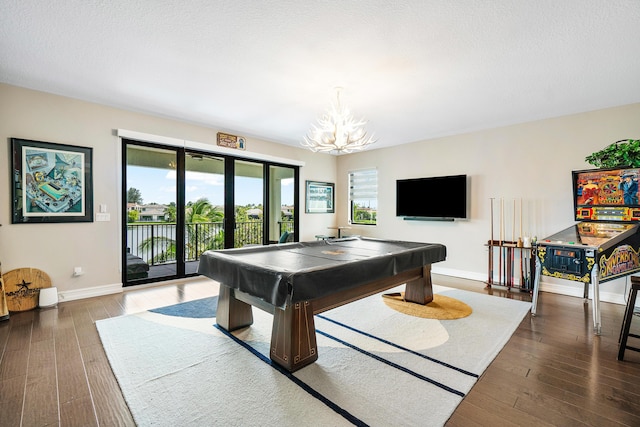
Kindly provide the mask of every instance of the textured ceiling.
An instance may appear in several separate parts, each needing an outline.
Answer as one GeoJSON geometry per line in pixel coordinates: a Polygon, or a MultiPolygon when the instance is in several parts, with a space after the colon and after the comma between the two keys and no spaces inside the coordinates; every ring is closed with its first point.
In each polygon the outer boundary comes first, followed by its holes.
{"type": "Polygon", "coordinates": [[[195,123],[237,134],[298,146],[311,124],[329,107],[335,86],[344,86],[343,99],[357,116],[369,119],[368,129],[379,139],[376,148],[562,115],[640,102],[640,0],[477,0],[343,1],[113,0],[0,0],[0,82],[195,123]]]}

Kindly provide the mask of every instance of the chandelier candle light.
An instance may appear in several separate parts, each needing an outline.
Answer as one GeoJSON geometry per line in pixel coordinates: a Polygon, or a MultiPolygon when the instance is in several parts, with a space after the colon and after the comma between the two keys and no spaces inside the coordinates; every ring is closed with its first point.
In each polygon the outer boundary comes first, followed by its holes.
{"type": "Polygon", "coordinates": [[[318,126],[312,124],[309,132],[304,138],[302,145],[310,149],[315,152],[326,152],[349,153],[360,150],[376,141],[372,135],[368,135],[364,128],[367,122],[366,120],[362,119],[356,121],[351,114],[349,109],[341,104],[340,95],[342,88],[336,88],[336,102],[332,103],[331,107],[318,121],[318,126]]]}

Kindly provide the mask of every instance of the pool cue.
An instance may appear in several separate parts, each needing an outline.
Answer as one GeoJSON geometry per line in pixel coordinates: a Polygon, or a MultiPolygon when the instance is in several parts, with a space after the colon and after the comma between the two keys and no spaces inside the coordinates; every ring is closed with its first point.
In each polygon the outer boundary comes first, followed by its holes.
{"type": "Polygon", "coordinates": [[[515,248],[511,248],[511,255],[510,264],[511,272],[509,280],[510,280],[510,286],[514,286],[515,264],[515,248]]]}
{"type": "Polygon", "coordinates": [[[507,285],[507,289],[511,283],[511,248],[509,247],[510,248],[506,248],[507,257],[505,259],[506,266],[505,285],[507,285]]]}
{"type": "Polygon", "coordinates": [[[493,226],[494,218],[493,204],[494,198],[490,198],[490,222],[491,220],[490,229],[489,254],[489,258],[488,279],[487,284],[490,286],[493,282],[493,258],[494,246],[493,248],[494,242],[494,230],[493,226]]]}
{"type": "MultiPolygon", "coordinates": [[[[514,249],[511,247],[507,250],[509,266],[508,264],[508,276],[507,280],[509,289],[513,285],[514,273],[514,249]]],[[[513,207],[512,212],[512,239],[511,243],[515,243],[515,233],[516,211],[516,204],[514,199],[513,207]]]]}
{"type": "Polygon", "coordinates": [[[522,289],[524,282],[524,251],[521,247],[520,252],[520,286],[522,289]]]}
{"type": "Polygon", "coordinates": [[[515,255],[516,251],[516,247],[512,248],[512,268],[511,285],[514,286],[515,286],[515,282],[516,266],[516,259],[515,255]]]}
{"type": "Polygon", "coordinates": [[[504,220],[503,215],[504,217],[504,201],[502,197],[500,200],[500,217],[499,225],[500,229],[499,232],[500,236],[499,245],[499,284],[502,285],[503,281],[503,255],[504,251],[503,244],[504,220]]]}
{"type": "Polygon", "coordinates": [[[525,254],[524,257],[525,261],[524,268],[524,273],[525,289],[529,290],[530,285],[529,284],[530,280],[529,279],[530,275],[529,274],[529,268],[531,260],[530,259],[529,254],[525,254]]]}
{"type": "Polygon", "coordinates": [[[527,287],[526,288],[527,290],[531,290],[531,258],[529,254],[524,255],[524,280],[527,287]]]}
{"type": "Polygon", "coordinates": [[[520,222],[520,230],[518,239],[517,244],[518,247],[523,247],[523,243],[522,239],[523,235],[523,229],[522,220],[523,216],[522,211],[522,198],[520,198],[520,218],[519,216],[520,222]]]}
{"type": "Polygon", "coordinates": [[[508,250],[506,246],[502,246],[501,250],[503,259],[502,268],[502,274],[501,285],[504,286],[507,284],[508,280],[508,250]]]}
{"type": "Polygon", "coordinates": [[[516,214],[516,199],[514,199],[513,203],[513,207],[512,218],[513,216],[512,225],[512,242],[514,242],[514,244],[516,240],[515,238],[515,234],[516,214]]]}

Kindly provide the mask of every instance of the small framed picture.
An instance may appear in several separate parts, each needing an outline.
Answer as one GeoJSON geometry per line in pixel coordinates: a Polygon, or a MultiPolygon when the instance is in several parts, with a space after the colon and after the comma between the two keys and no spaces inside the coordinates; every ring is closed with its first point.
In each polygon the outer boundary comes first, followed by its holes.
{"type": "Polygon", "coordinates": [[[306,181],[305,213],[334,213],[334,183],[311,181],[306,181]]]}
{"type": "Polygon", "coordinates": [[[12,204],[12,223],[50,223],[73,222],[93,222],[92,153],[92,148],[12,138],[12,180],[11,184],[12,204]]]}

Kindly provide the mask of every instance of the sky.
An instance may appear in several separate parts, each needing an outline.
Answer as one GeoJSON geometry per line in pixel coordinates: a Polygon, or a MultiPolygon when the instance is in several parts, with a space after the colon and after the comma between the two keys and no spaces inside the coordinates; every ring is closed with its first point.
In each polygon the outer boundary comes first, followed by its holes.
{"type": "MultiPolygon", "coordinates": [[[[140,190],[144,204],[156,203],[161,204],[168,204],[175,201],[176,195],[176,174],[174,170],[166,170],[143,167],[127,166],[127,189],[134,188],[140,190]]],[[[211,204],[220,206],[224,205],[224,183],[222,175],[207,174],[187,171],[186,176],[186,202],[195,201],[204,197],[208,199],[211,204]]],[[[262,179],[243,177],[236,177],[236,194],[235,204],[241,206],[252,204],[262,204],[262,179]]],[[[293,179],[282,180],[282,205],[293,205],[293,179]]]]}

